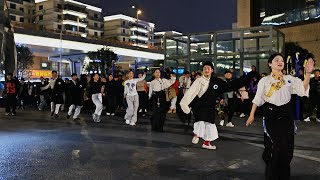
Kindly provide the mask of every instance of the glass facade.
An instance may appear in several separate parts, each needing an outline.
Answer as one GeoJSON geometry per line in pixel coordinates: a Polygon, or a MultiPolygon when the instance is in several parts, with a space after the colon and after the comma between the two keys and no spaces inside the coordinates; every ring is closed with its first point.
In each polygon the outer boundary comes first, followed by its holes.
{"type": "Polygon", "coordinates": [[[210,61],[214,63],[216,74],[221,75],[227,70],[231,68],[235,69],[236,74],[240,75],[251,70],[251,66],[255,64],[260,72],[268,72],[269,70],[266,62],[269,55],[276,52],[284,53],[284,34],[271,26],[262,26],[260,27],[256,27],[241,29],[223,31],[219,31],[212,33],[206,33],[185,35],[173,36],[165,36],[164,42],[165,48],[165,67],[173,67],[176,69],[183,69],[193,71],[202,70],[202,63],[206,61],[210,61]]]}

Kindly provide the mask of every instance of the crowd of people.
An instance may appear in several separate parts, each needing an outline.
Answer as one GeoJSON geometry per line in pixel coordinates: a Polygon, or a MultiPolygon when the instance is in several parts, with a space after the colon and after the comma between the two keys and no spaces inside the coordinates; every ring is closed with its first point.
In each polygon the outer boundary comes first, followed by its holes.
{"type": "Polygon", "coordinates": [[[146,116],[147,111],[151,111],[150,122],[152,131],[163,132],[167,113],[177,113],[182,122],[190,121],[193,116],[195,120],[192,143],[197,144],[200,138],[204,139],[203,148],[212,150],[217,148],[211,143],[218,138],[218,131],[215,123],[216,119],[215,114],[219,117],[219,126],[233,127],[232,118],[236,115],[242,118],[248,117],[247,126],[253,122],[257,107],[264,105],[260,113],[264,116],[265,146],[264,159],[267,165],[267,171],[269,179],[290,175],[290,164],[292,156],[280,159],[287,153],[292,155],[293,149],[293,135],[294,125],[293,121],[283,121],[279,124],[275,119],[281,118],[286,120],[292,118],[289,112],[292,93],[304,98],[303,102],[311,101],[310,109],[304,108],[304,112],[307,116],[305,121],[309,121],[312,113],[311,109],[317,109],[316,121],[320,122],[319,104],[320,88],[319,70],[313,70],[312,59],[308,61],[303,78],[295,78],[282,71],[285,65],[282,54],[273,54],[268,61],[271,71],[270,75],[263,73],[259,74],[253,65],[251,72],[241,77],[236,77],[233,69],[225,71],[223,78],[214,77],[214,69],[211,62],[204,62],[202,71],[190,73],[186,70],[179,79],[171,67],[167,72],[156,68],[153,73],[153,80],[148,84],[145,79],[146,72],[139,73],[138,78],[134,78],[134,71],[128,71],[124,78],[120,75],[115,77],[111,74],[104,76],[98,74],[84,75],[71,74],[71,80],[59,77],[56,71],[52,71],[52,80],[40,78],[40,83],[25,82],[22,78],[19,82],[11,73],[7,74],[4,94],[6,98],[6,115],[16,115],[16,107],[23,109],[26,105],[37,106],[40,111],[45,109],[50,104],[51,116],[59,120],[61,110],[67,111],[66,119],[72,118],[77,121],[81,112],[92,113],[92,121],[96,123],[101,122],[103,109],[107,116],[115,116],[119,109],[125,110],[124,123],[133,126],[137,124],[139,115],[146,116]],[[282,164],[283,170],[281,174],[276,168],[282,164]],[[286,128],[290,133],[285,133],[280,128],[286,128]],[[313,71],[314,76],[310,81],[310,75],[313,71]],[[280,155],[273,158],[273,153],[280,155]],[[285,142],[282,137],[286,138],[285,142]],[[227,124],[225,122],[227,116],[227,124]]]}

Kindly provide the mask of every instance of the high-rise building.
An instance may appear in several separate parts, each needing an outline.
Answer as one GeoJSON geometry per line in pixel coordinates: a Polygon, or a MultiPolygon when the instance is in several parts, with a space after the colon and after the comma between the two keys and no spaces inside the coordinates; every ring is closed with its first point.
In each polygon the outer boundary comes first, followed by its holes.
{"type": "Polygon", "coordinates": [[[116,15],[108,16],[104,17],[104,37],[108,39],[111,39],[116,41],[125,42],[132,45],[147,48],[153,47],[154,45],[153,38],[154,40],[154,34],[155,24],[150,22],[145,21],[135,18],[127,16],[120,14],[116,15]]]}
{"type": "Polygon", "coordinates": [[[171,36],[178,35],[182,35],[182,33],[174,31],[164,31],[162,32],[155,32],[154,35],[154,45],[155,47],[163,49],[164,47],[164,36],[171,36]]]}
{"type": "Polygon", "coordinates": [[[69,33],[80,35],[83,37],[101,37],[103,34],[102,9],[100,8],[72,0],[35,0],[35,21],[39,26],[39,28],[44,30],[65,31],[69,33]]]}
{"type": "Polygon", "coordinates": [[[274,0],[237,0],[238,6],[237,28],[244,28],[256,26],[272,25],[277,27],[280,31],[284,33],[286,42],[294,42],[299,44],[299,45],[315,55],[316,59],[319,59],[320,55],[320,50],[318,47],[318,41],[320,38],[320,0],[280,0],[282,1],[274,0]]]}
{"type": "Polygon", "coordinates": [[[28,23],[32,23],[33,21],[33,16],[34,10],[33,12],[34,6],[34,1],[32,0],[8,0],[7,2],[6,0],[6,5],[9,11],[10,15],[11,22],[16,26],[28,23]]]}

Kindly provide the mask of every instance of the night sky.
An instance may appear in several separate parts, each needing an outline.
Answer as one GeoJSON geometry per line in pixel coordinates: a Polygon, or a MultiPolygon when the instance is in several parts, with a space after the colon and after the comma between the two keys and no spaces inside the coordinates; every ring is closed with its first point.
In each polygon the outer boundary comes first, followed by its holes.
{"type": "Polygon", "coordinates": [[[88,4],[97,6],[102,8],[104,15],[122,14],[126,15],[135,16],[135,11],[131,7],[133,4],[144,12],[139,17],[139,19],[150,21],[156,24],[156,31],[174,30],[184,33],[199,32],[203,32],[226,29],[231,29],[231,23],[236,22],[237,6],[236,0],[77,0],[88,4]]]}

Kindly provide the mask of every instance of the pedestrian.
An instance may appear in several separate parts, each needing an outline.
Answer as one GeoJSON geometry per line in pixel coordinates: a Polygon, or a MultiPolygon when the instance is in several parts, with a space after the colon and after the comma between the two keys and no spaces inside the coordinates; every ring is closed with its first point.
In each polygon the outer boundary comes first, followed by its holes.
{"type": "Polygon", "coordinates": [[[194,129],[194,135],[192,139],[192,143],[197,144],[200,138],[204,139],[204,144],[203,142],[202,148],[212,150],[216,149],[216,146],[210,143],[218,138],[218,132],[215,123],[215,110],[216,102],[217,98],[223,94],[223,93],[233,91],[245,85],[249,84],[251,76],[244,76],[236,80],[231,81],[227,82],[219,78],[213,76],[214,68],[211,62],[208,61],[203,64],[203,76],[195,80],[195,81],[191,86],[189,90],[185,93],[180,103],[182,109],[186,114],[190,114],[192,107],[192,111],[195,118],[194,129]],[[191,108],[188,106],[191,105],[191,108]]]}
{"type": "Polygon", "coordinates": [[[38,107],[41,112],[47,104],[47,97],[49,93],[48,90],[42,91],[41,92],[41,88],[46,86],[50,83],[43,78],[44,77],[40,77],[40,93],[39,91],[40,98],[40,102],[39,107],[38,107]]]}
{"type": "Polygon", "coordinates": [[[71,76],[71,81],[69,85],[69,90],[68,94],[71,95],[66,97],[69,98],[70,105],[69,110],[67,115],[67,119],[71,118],[72,112],[74,109],[73,120],[77,120],[79,119],[78,117],[81,111],[81,110],[83,103],[84,91],[84,87],[82,83],[78,78],[77,74],[75,73],[74,72],[71,76]]]}
{"type": "Polygon", "coordinates": [[[7,116],[11,115],[14,116],[16,115],[16,103],[17,99],[16,98],[18,90],[18,86],[17,81],[13,79],[13,75],[12,73],[8,73],[6,77],[6,79],[4,91],[6,105],[5,114],[7,116]]]}
{"type": "Polygon", "coordinates": [[[101,81],[98,73],[95,73],[93,77],[93,81],[91,81],[89,92],[90,95],[93,102],[95,106],[95,110],[93,114],[92,113],[93,121],[97,123],[101,122],[101,115],[103,108],[102,100],[105,95],[104,90],[105,92],[105,87],[102,83],[101,81]]]}
{"type": "Polygon", "coordinates": [[[65,90],[65,85],[64,81],[60,78],[58,78],[58,76],[57,71],[52,71],[52,78],[53,78],[49,83],[48,85],[41,88],[41,91],[47,90],[47,89],[51,88],[51,95],[50,99],[51,103],[50,102],[51,108],[51,116],[55,116],[54,117],[56,120],[59,116],[59,111],[62,104],[64,103],[63,98],[63,93],[65,90]]]}
{"type": "Polygon", "coordinates": [[[312,121],[311,120],[310,118],[313,113],[313,112],[316,108],[316,122],[320,122],[320,82],[320,71],[319,69],[315,69],[317,70],[314,70],[314,76],[310,81],[310,88],[309,97],[310,98],[306,97],[308,101],[304,104],[304,108],[306,112],[306,118],[303,120],[306,122],[312,121]]]}
{"type": "Polygon", "coordinates": [[[115,112],[117,104],[117,93],[118,89],[116,87],[116,82],[115,82],[112,74],[109,74],[108,77],[108,79],[105,84],[106,84],[105,88],[106,94],[107,109],[106,115],[109,116],[115,116],[115,112]]]}
{"type": "Polygon", "coordinates": [[[126,98],[127,104],[128,105],[124,119],[126,120],[126,124],[128,124],[132,126],[136,125],[137,119],[137,114],[139,106],[139,97],[138,93],[136,89],[137,82],[142,81],[145,79],[146,75],[144,72],[144,75],[140,78],[133,78],[134,76],[133,72],[131,71],[130,70],[127,74],[127,78],[128,78],[124,83],[125,90],[124,91],[124,97],[126,98]]]}
{"type": "Polygon", "coordinates": [[[310,78],[310,74],[313,70],[314,66],[314,62],[312,58],[308,58],[306,66],[306,73],[304,81],[301,80],[290,75],[283,75],[282,71],[285,66],[284,58],[283,55],[277,53],[271,55],[268,60],[268,64],[271,70],[271,74],[263,78],[259,81],[257,91],[253,103],[250,115],[246,123],[247,127],[253,122],[256,109],[263,105],[263,110],[264,144],[265,148],[263,154],[263,159],[266,164],[265,177],[267,180],[284,179],[290,179],[290,163],[293,157],[294,143],[294,129],[295,131],[294,121],[290,115],[292,110],[289,104],[291,98],[291,94],[296,94],[299,96],[303,96],[308,95],[310,78]]]}
{"type": "MultiPolygon", "coordinates": [[[[236,94],[239,94],[238,90],[235,91],[227,92],[223,94],[223,96],[226,106],[226,108],[222,110],[227,111],[224,113],[228,114],[228,122],[226,125],[226,127],[230,127],[233,128],[234,126],[233,122],[232,124],[232,119],[234,115],[234,113],[238,106],[237,99],[235,98],[236,94]]],[[[232,75],[231,71],[227,70],[224,74],[225,80],[226,82],[230,82],[234,80],[233,77],[233,73],[232,75]]],[[[224,126],[224,119],[225,118],[221,119],[219,124],[220,126],[224,126]]]]}
{"type": "Polygon", "coordinates": [[[25,107],[26,99],[28,92],[28,88],[24,78],[21,78],[20,81],[19,89],[18,94],[18,109],[23,109],[24,111],[25,107]]]}
{"type": "Polygon", "coordinates": [[[175,77],[171,75],[171,79],[170,80],[162,78],[161,77],[160,69],[155,69],[154,73],[153,74],[155,79],[150,83],[149,94],[149,99],[151,99],[153,110],[153,112],[151,116],[151,125],[152,131],[160,132],[164,132],[163,128],[165,121],[168,108],[167,104],[166,99],[165,89],[169,87],[174,83],[175,83],[176,79],[175,77]]]}
{"type": "MultiPolygon", "coordinates": [[[[147,103],[148,97],[147,95],[148,91],[148,85],[146,80],[142,80],[142,81],[137,82],[137,90],[139,97],[139,112],[143,115],[141,116],[146,116],[147,109],[147,105],[148,101],[147,103]]],[[[139,73],[138,76],[138,78],[142,78],[143,77],[143,73],[139,73]]]]}
{"type": "MultiPolygon", "coordinates": [[[[176,108],[177,96],[179,92],[179,82],[177,79],[170,87],[166,89],[166,100],[170,103],[170,107],[168,113],[176,113],[176,108]]],[[[174,73],[172,73],[172,75],[175,79],[176,78],[176,74],[174,73]]]]}

